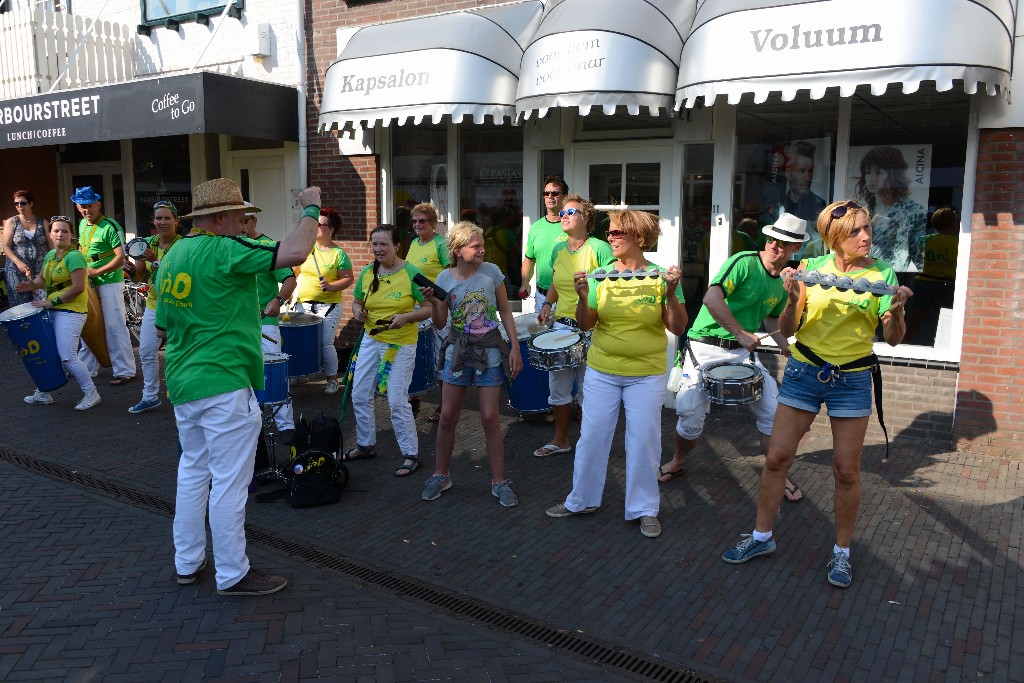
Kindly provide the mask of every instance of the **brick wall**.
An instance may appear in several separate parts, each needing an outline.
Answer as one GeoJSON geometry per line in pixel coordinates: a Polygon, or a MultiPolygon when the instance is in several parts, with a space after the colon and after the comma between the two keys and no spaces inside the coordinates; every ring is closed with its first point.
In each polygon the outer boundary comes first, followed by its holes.
{"type": "Polygon", "coordinates": [[[1020,257],[1024,250],[1024,129],[981,130],[979,147],[970,260],[970,274],[955,418],[954,436],[958,450],[1021,458],[1024,451],[1024,357],[1019,348],[1024,330],[1024,290],[1021,279],[1020,257]]]}

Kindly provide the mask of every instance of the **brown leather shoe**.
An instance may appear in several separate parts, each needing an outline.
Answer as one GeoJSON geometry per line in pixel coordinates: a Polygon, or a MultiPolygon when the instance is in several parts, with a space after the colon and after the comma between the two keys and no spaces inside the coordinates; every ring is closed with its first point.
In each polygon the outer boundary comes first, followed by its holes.
{"type": "Polygon", "coordinates": [[[237,584],[225,589],[218,589],[218,595],[263,595],[275,593],[286,587],[288,583],[287,579],[277,576],[273,576],[251,567],[249,571],[237,584]]]}

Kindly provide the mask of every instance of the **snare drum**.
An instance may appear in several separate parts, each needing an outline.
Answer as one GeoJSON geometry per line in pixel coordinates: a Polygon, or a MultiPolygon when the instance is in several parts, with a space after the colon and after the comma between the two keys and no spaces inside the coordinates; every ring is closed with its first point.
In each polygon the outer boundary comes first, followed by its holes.
{"type": "Polygon", "coordinates": [[[701,387],[704,394],[712,402],[723,405],[745,405],[761,399],[764,379],[759,369],[750,363],[736,363],[725,361],[706,365],[701,370],[701,387]]]}
{"type": "MultiPolygon", "coordinates": [[[[548,377],[546,372],[538,370],[525,361],[529,356],[528,344],[530,337],[530,328],[537,325],[536,313],[523,313],[515,317],[520,352],[524,362],[522,370],[514,380],[506,383],[509,406],[521,413],[542,413],[551,411],[548,402],[548,377]]],[[[503,325],[499,327],[502,337],[508,342],[503,325]]]]}
{"type": "Polygon", "coordinates": [[[316,315],[305,313],[291,314],[289,321],[280,321],[279,326],[282,339],[282,351],[289,356],[287,364],[287,378],[302,378],[316,375],[322,371],[322,349],[321,326],[324,320],[316,315]]]}
{"type": "Polygon", "coordinates": [[[579,367],[585,363],[587,352],[586,339],[584,334],[570,330],[552,330],[533,337],[528,343],[529,363],[538,369],[548,371],[579,367]]]}
{"type": "Polygon", "coordinates": [[[151,246],[146,238],[136,237],[128,242],[125,248],[126,254],[134,259],[140,259],[146,251],[151,246]]]}
{"type": "Polygon", "coordinates": [[[0,324],[5,328],[10,339],[39,391],[48,392],[61,387],[67,383],[68,377],[59,356],[55,339],[55,335],[49,312],[26,303],[11,308],[0,314],[0,324]]]}
{"type": "Polygon", "coordinates": [[[287,377],[287,365],[289,358],[288,354],[282,353],[263,353],[265,388],[261,390],[255,390],[255,395],[259,403],[263,405],[275,405],[287,403],[289,399],[287,377]]]}

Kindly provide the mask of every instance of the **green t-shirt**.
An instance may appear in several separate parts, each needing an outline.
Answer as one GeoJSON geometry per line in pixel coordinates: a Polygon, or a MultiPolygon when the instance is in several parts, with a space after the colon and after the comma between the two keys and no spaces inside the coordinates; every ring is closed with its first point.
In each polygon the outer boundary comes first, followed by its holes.
{"type": "MultiPolygon", "coordinates": [[[[156,274],[159,267],[155,268],[153,262],[145,261],[145,266],[147,274],[147,281],[150,285],[147,295],[146,302],[146,308],[156,311],[156,301],[158,297],[158,289],[156,285],[156,274]]],[[[159,235],[154,235],[146,239],[155,253],[158,262],[162,261],[166,254],[177,242],[181,236],[176,234],[166,249],[160,249],[159,244],[159,235]]]]}
{"type": "MultiPolygon", "coordinates": [[[[770,275],[764,266],[758,252],[747,251],[736,254],[729,258],[711,282],[709,286],[720,286],[725,294],[725,303],[744,331],[753,333],[757,331],[766,317],[778,317],[784,308],[787,297],[782,278],[770,275]]],[[[706,306],[702,305],[687,336],[691,338],[712,337],[727,339],[735,339],[734,335],[724,328],[715,320],[706,306]]]]}
{"type": "MultiPolygon", "coordinates": [[[[96,225],[90,225],[84,217],[80,222],[78,229],[81,251],[85,255],[88,266],[92,268],[99,268],[109,263],[114,257],[114,248],[124,247],[124,230],[117,222],[103,215],[96,225]]],[[[124,281],[123,269],[117,268],[109,273],[91,278],[92,285],[97,286],[124,281]]]]}
{"type": "MultiPolygon", "coordinates": [[[[71,285],[71,275],[73,271],[86,268],[85,257],[78,251],[72,249],[64,254],[58,262],[55,258],[57,250],[51,250],[45,255],[43,265],[43,273],[47,297],[64,290],[71,285]]],[[[57,310],[65,310],[83,313],[87,313],[88,307],[88,285],[80,294],[70,301],[65,301],[62,295],[62,304],[53,307],[57,310]]]]}
{"type": "Polygon", "coordinates": [[[410,245],[406,261],[420,269],[430,280],[435,281],[442,269],[450,265],[447,245],[444,237],[436,234],[432,240],[421,246],[419,238],[414,239],[410,245]]]}
{"type": "MultiPolygon", "coordinates": [[[[378,287],[376,291],[370,292],[373,279],[372,263],[363,268],[355,282],[354,297],[364,303],[367,315],[367,322],[363,326],[367,333],[376,327],[378,321],[402,313],[412,311],[416,303],[421,302],[425,299],[412,280],[420,270],[406,262],[403,267],[394,273],[378,278],[378,287]]],[[[372,336],[375,340],[386,344],[415,345],[418,341],[418,325],[409,324],[395,330],[387,330],[372,336]]]]}
{"type": "MultiPolygon", "coordinates": [[[[587,365],[603,373],[625,376],[642,376],[659,375],[665,372],[668,340],[662,316],[663,308],[667,301],[666,293],[667,283],[662,277],[641,279],[609,279],[589,282],[588,307],[598,312],[598,321],[592,335],[592,343],[587,356],[587,365]]],[[[684,302],[681,286],[677,285],[675,295],[678,301],[684,302]]],[[[648,269],[656,267],[667,270],[650,263],[648,269]]]]}
{"type": "MultiPolygon", "coordinates": [[[[261,272],[256,274],[257,294],[261,313],[279,293],[279,283],[283,283],[290,277],[295,277],[292,269],[288,267],[282,267],[269,272],[261,272]]],[[[278,243],[274,240],[262,234],[252,240],[259,244],[272,247],[278,243]]],[[[275,316],[261,317],[261,325],[279,325],[279,318],[275,316]]]]}
{"type": "Polygon", "coordinates": [[[563,231],[560,221],[551,222],[544,216],[532,224],[528,236],[525,257],[536,261],[536,283],[538,288],[545,289],[551,286],[552,279],[551,256],[556,244],[567,241],[567,236],[563,231]]]}
{"type": "Polygon", "coordinates": [[[608,243],[590,236],[576,252],[570,251],[567,241],[556,243],[551,258],[550,266],[553,271],[551,285],[557,292],[558,296],[556,317],[576,320],[576,308],[579,297],[574,284],[574,274],[581,271],[588,272],[612,263],[616,260],[608,243]]]}
{"type": "Polygon", "coordinates": [[[255,275],[272,270],[277,254],[277,245],[265,245],[240,237],[222,237],[203,232],[187,235],[169,252],[159,268],[159,295],[156,311],[156,327],[167,331],[165,370],[169,398],[174,405],[250,387],[262,389],[264,385],[260,314],[255,275]]]}

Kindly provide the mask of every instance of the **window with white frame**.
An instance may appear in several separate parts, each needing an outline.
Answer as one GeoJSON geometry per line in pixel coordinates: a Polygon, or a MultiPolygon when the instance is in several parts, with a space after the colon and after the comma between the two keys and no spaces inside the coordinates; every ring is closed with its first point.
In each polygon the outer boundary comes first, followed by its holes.
{"type": "MultiPolygon", "coordinates": [[[[185,21],[197,21],[201,23],[206,23],[209,17],[219,15],[224,9],[226,3],[222,0],[142,0],[143,25],[157,25],[172,21],[180,22],[185,21]]],[[[244,0],[231,0],[232,7],[229,11],[229,16],[239,18],[244,7],[244,0]]]]}

